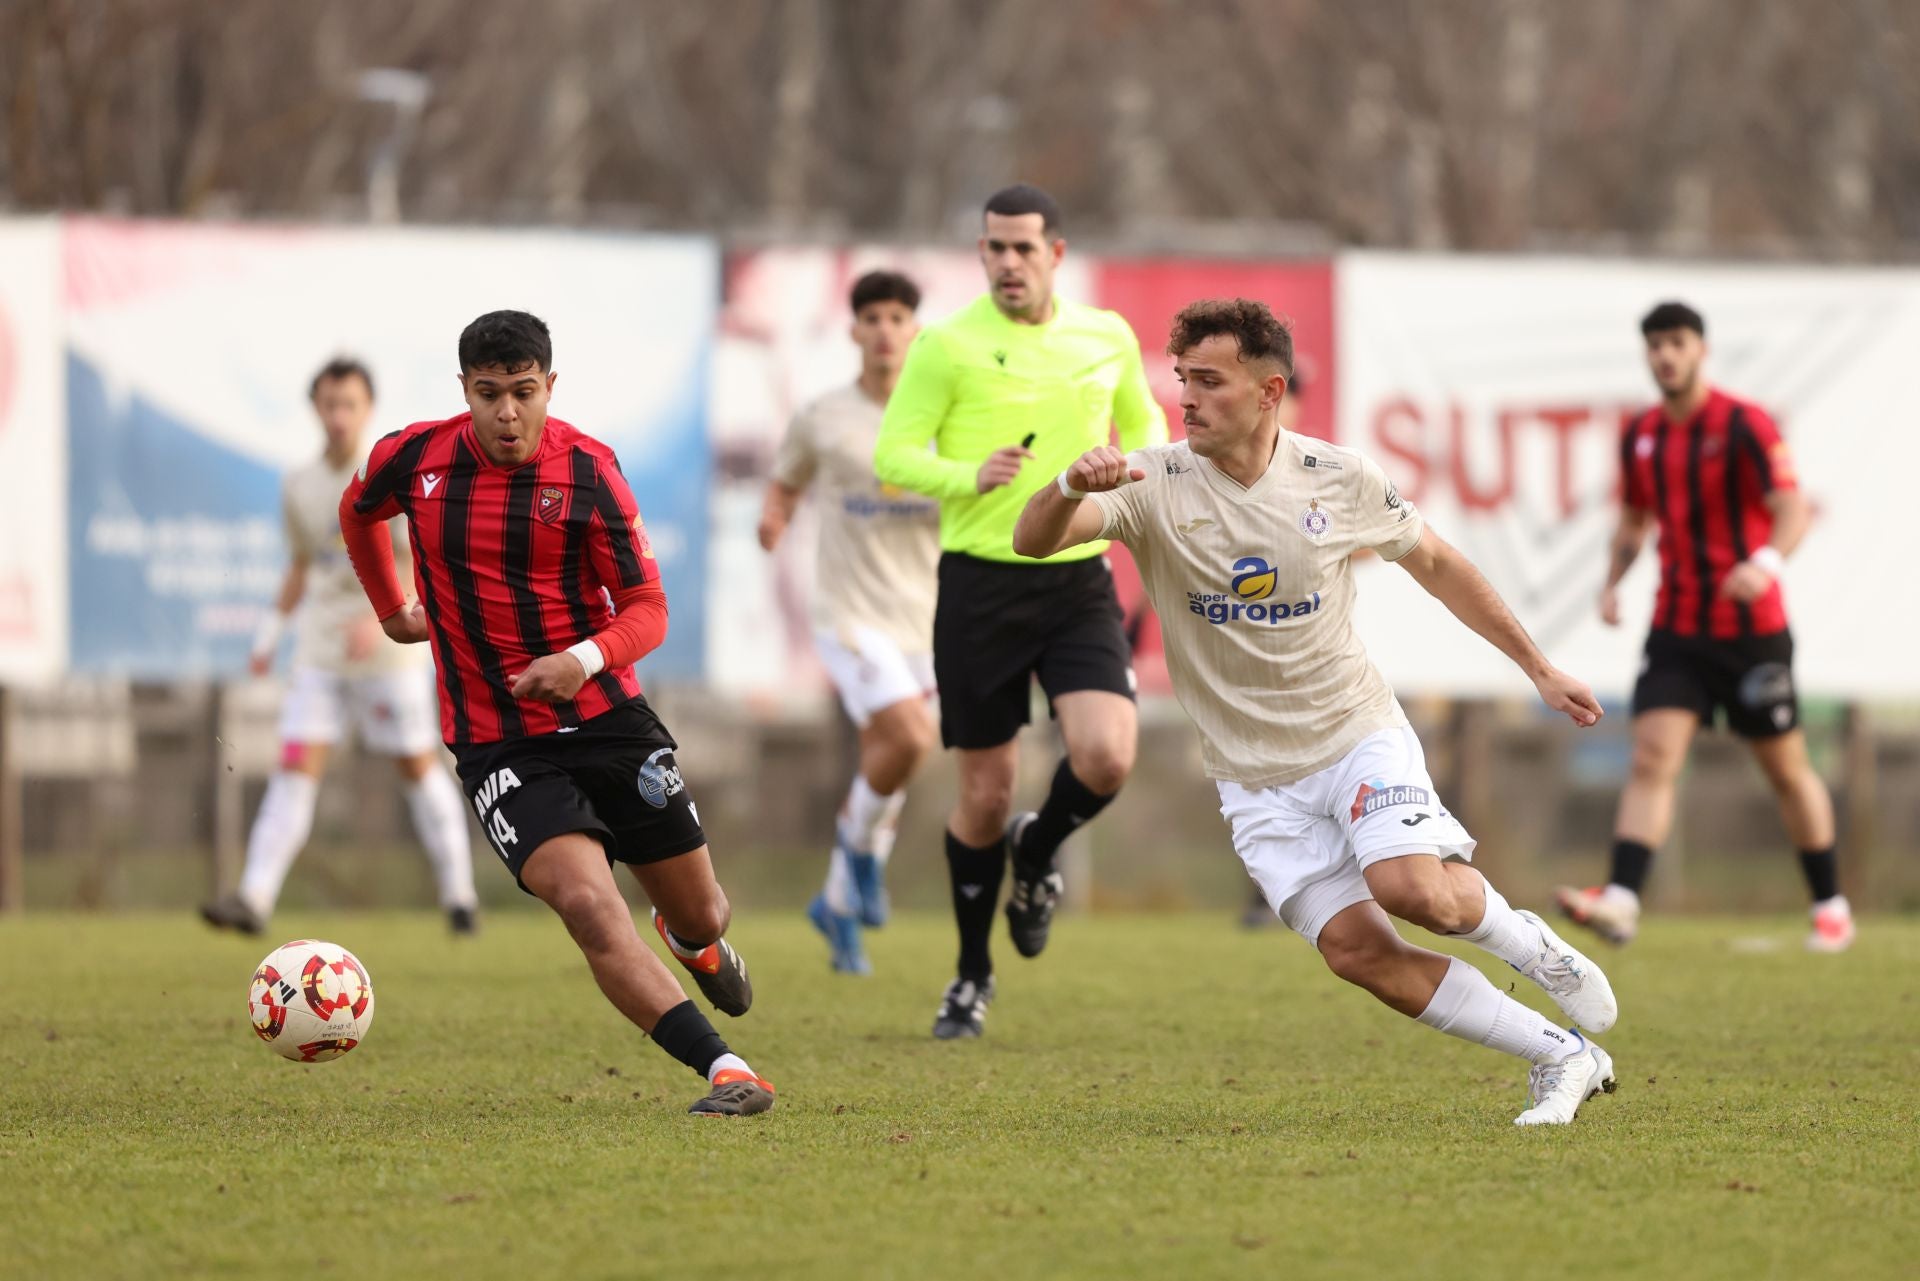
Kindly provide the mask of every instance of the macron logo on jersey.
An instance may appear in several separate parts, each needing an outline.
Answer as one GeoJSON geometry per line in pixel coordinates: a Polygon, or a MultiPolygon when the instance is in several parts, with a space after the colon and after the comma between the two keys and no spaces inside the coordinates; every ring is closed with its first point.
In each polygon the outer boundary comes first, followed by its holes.
{"type": "Polygon", "coordinates": [[[444,479],[444,474],[423,473],[421,477],[423,497],[431,497],[435,490],[444,479]]]}

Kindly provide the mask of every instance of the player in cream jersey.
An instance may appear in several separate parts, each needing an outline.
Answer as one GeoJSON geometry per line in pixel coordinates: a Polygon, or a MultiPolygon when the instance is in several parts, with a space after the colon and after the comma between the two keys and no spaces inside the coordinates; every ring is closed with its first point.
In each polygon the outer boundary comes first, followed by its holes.
{"type": "MultiPolygon", "coordinates": [[[[368,750],[393,757],[405,787],[410,815],[434,870],[440,901],[456,933],[474,930],[477,901],[472,877],[466,813],[460,790],[439,762],[439,725],[427,647],[394,645],[383,634],[348,559],[338,520],[339,501],[371,443],[363,439],[373,406],[371,375],[357,362],[336,359],[316,374],[309,392],[327,439],[322,456],[289,472],[282,482],[283,513],[291,560],[278,602],[256,635],[249,669],[258,677],[267,673],[291,615],[295,650],[280,724],[281,758],[251,829],[241,882],[234,892],[202,907],[203,918],[217,926],[258,934],[270,916],[287,873],[309,836],[329,751],[352,721],[368,750]]],[[[407,546],[403,528],[394,522],[395,551],[404,566],[407,546]]]]}
{"type": "Polygon", "coordinates": [[[935,724],[926,702],[935,685],[931,650],[939,552],[939,503],[877,480],[872,460],[885,409],[917,327],[918,286],[902,274],[876,271],[863,275],[851,288],[852,338],[861,351],[862,372],[854,384],[826,394],[796,414],[776,456],[759,532],[763,548],[775,550],[803,494],[812,493],[819,527],[813,613],[817,651],[860,737],[860,766],[840,813],[825,887],[808,907],[808,916],[828,941],[835,971],[869,974],[860,927],[883,925],[889,911],[883,878],[909,781],[935,743],[935,724]]]}
{"type": "Polygon", "coordinates": [[[1333,972],[1428,1026],[1530,1060],[1530,1104],[1518,1124],[1567,1123],[1587,1097],[1614,1086],[1611,1059],[1577,1030],[1561,1030],[1464,963],[1402,941],[1386,914],[1482,946],[1540,985],[1574,1022],[1594,1033],[1612,1026],[1618,1010],[1605,975],[1529,912],[1514,910],[1470,863],[1475,841],[1439,802],[1417,738],[1353,628],[1353,552],[1366,548],[1403,567],[1457,616],[1528,671],[1545,703],[1586,727],[1601,712],[1587,687],[1550,665],[1478,570],[1436,535],[1368,457],[1285,431],[1277,412],[1293,367],[1291,335],[1263,303],[1197,302],[1176,317],[1169,349],[1179,378],[1188,440],[1126,455],[1109,446],[1090,451],[1030,501],[1015,532],[1015,550],[1035,557],[1098,538],[1118,539],[1131,549],[1158,614],[1174,690],[1201,733],[1206,773],[1215,780],[1237,851],[1283,921],[1317,947],[1333,972]]]}

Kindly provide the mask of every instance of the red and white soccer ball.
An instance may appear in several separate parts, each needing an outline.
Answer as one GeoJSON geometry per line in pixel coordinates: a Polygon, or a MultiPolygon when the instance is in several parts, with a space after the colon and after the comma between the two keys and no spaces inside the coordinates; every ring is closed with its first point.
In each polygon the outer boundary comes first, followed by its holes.
{"type": "Polygon", "coordinates": [[[362,1042],[375,1014],[373,989],[365,968],[350,952],[332,943],[314,940],[295,940],[276,949],[261,962],[253,976],[249,996],[249,1015],[257,1035],[279,1054],[294,1061],[312,1063],[340,1057],[362,1042]]]}

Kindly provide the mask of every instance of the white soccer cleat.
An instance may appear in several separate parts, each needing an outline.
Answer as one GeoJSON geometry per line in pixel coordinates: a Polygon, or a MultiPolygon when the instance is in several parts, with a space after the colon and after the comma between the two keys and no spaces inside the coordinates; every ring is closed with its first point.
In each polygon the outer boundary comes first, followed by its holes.
{"type": "Polygon", "coordinates": [[[1535,1065],[1530,1072],[1528,1084],[1531,1107],[1515,1118],[1514,1124],[1520,1126],[1567,1124],[1573,1121],[1581,1105],[1596,1094],[1614,1092],[1616,1081],[1612,1060],[1602,1048],[1587,1040],[1577,1030],[1568,1029],[1582,1043],[1579,1051],[1558,1061],[1535,1065]]]}
{"type": "Polygon", "coordinates": [[[1808,951],[1837,954],[1850,948],[1855,940],[1855,928],[1849,904],[1844,896],[1837,896],[1814,906],[1812,910],[1812,930],[1805,941],[1808,951]]]}
{"type": "Polygon", "coordinates": [[[1583,954],[1566,943],[1534,912],[1519,909],[1515,914],[1539,929],[1544,948],[1527,962],[1513,967],[1543,989],[1568,1017],[1588,1032],[1598,1034],[1608,1031],[1617,1020],[1618,1005],[1609,981],[1602,970],[1583,954]]]}
{"type": "Polygon", "coordinates": [[[1622,946],[1631,941],[1637,932],[1640,910],[1639,897],[1628,890],[1611,886],[1582,889],[1564,886],[1557,889],[1555,897],[1563,913],[1576,923],[1591,929],[1607,942],[1622,946]]]}

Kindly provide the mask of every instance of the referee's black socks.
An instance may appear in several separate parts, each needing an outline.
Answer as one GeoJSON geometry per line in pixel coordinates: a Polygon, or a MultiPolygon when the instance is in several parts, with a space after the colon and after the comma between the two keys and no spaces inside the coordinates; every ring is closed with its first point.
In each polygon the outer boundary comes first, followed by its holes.
{"type": "Polygon", "coordinates": [[[1019,847],[1012,852],[1020,872],[1042,874],[1051,869],[1053,858],[1060,845],[1079,827],[1100,813],[1118,793],[1103,796],[1092,791],[1073,774],[1068,759],[1062,758],[1054,775],[1048,796],[1034,819],[1024,831],[1019,847]]]}
{"type": "Polygon", "coordinates": [[[965,845],[950,831],[945,832],[945,846],[952,887],[952,900],[960,941],[957,976],[982,982],[993,973],[989,944],[998,895],[1005,871],[1006,853],[1003,840],[982,849],[965,845]]]}

